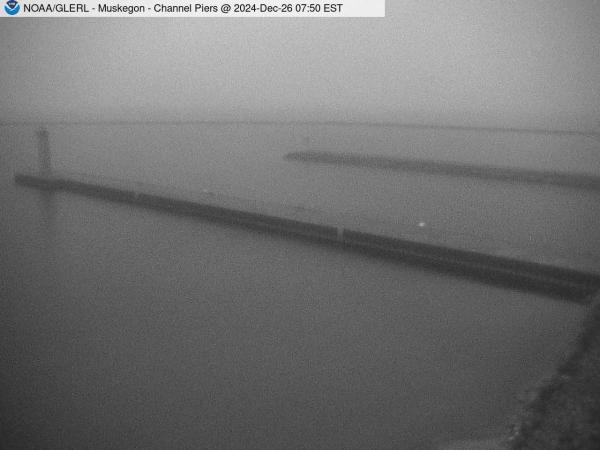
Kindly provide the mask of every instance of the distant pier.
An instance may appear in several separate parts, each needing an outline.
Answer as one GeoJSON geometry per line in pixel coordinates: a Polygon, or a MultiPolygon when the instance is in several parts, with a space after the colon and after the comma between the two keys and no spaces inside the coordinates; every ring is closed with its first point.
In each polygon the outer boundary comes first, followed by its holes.
{"type": "Polygon", "coordinates": [[[330,152],[322,151],[300,151],[286,154],[285,159],[304,162],[362,167],[433,174],[496,180],[510,182],[554,185],[581,189],[600,190],[600,177],[587,174],[536,170],[468,164],[464,163],[447,162],[376,155],[367,155],[355,153],[330,152]]]}

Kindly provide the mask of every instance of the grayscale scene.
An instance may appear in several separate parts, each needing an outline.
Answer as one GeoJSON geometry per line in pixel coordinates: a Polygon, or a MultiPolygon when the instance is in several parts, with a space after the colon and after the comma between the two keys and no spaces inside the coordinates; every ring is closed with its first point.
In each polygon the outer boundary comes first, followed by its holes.
{"type": "Polygon", "coordinates": [[[600,449],[600,2],[594,0],[440,1],[387,0],[385,18],[89,19],[0,17],[0,449],[407,449],[411,450],[600,449]]]}

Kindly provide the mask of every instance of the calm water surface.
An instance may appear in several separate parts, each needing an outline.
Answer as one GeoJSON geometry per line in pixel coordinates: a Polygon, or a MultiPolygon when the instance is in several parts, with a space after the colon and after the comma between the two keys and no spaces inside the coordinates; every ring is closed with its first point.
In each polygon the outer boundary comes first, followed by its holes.
{"type": "MultiPolygon", "coordinates": [[[[573,255],[600,263],[600,192],[549,186],[426,174],[306,163],[284,160],[287,152],[309,149],[432,159],[436,160],[600,175],[600,141],[591,137],[575,135],[495,132],[491,131],[364,126],[237,124],[154,124],[147,125],[49,125],[55,166],[60,169],[123,178],[195,191],[205,189],[224,194],[351,215],[398,225],[406,230],[419,232],[418,223],[426,223],[425,232],[442,237],[448,233],[487,240],[497,249],[570,259],[573,255]]],[[[21,155],[22,164],[35,166],[34,143],[25,139],[35,129],[31,127],[17,138],[23,140],[16,149],[21,155]]]]}
{"type": "MultiPolygon", "coordinates": [[[[13,185],[11,176],[20,156],[7,144],[0,154],[1,179],[0,204],[0,292],[1,414],[4,446],[38,448],[149,448],[298,449],[431,448],[442,442],[502,434],[524,391],[552,370],[574,336],[585,311],[583,307],[530,294],[498,288],[311,243],[60,193],[52,195],[13,185]]],[[[245,183],[233,176],[229,183],[245,183]]]]}

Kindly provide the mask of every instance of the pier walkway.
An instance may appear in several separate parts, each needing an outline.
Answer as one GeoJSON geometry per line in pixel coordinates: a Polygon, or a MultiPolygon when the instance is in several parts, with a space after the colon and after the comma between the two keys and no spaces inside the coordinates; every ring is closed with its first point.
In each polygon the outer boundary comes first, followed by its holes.
{"type": "Polygon", "coordinates": [[[537,248],[513,248],[509,245],[470,235],[451,234],[440,230],[431,230],[423,223],[412,227],[370,220],[345,214],[334,214],[307,208],[268,203],[221,195],[209,191],[190,192],[153,185],[65,172],[42,172],[38,173],[16,173],[15,180],[18,184],[55,191],[65,191],[188,215],[308,238],[361,251],[411,262],[509,287],[532,290],[585,303],[590,295],[600,289],[600,261],[576,255],[559,255],[546,253],[537,248]]]}

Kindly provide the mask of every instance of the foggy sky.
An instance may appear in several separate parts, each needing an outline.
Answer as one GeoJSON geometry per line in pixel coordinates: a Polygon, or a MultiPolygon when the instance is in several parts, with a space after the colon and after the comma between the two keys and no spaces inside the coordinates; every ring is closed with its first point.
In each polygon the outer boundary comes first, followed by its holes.
{"type": "Polygon", "coordinates": [[[582,130],[600,130],[600,1],[590,0],[564,1],[521,0],[517,1],[387,1],[385,19],[0,19],[0,122],[108,120],[190,120],[343,121],[392,122],[582,130]]]}

